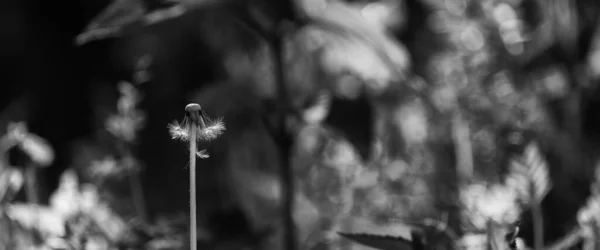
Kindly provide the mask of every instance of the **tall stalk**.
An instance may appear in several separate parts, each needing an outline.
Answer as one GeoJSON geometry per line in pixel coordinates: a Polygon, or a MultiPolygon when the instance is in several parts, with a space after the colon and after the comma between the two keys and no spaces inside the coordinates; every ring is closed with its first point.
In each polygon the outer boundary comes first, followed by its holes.
{"type": "Polygon", "coordinates": [[[189,178],[190,182],[190,244],[191,250],[197,250],[197,228],[196,180],[196,157],[207,158],[208,154],[204,151],[197,151],[197,140],[202,140],[209,141],[219,136],[226,129],[220,119],[214,120],[210,119],[204,112],[198,104],[193,103],[187,105],[185,108],[186,113],[185,117],[181,123],[175,122],[169,124],[168,128],[173,139],[177,139],[189,141],[190,174],[189,178]]]}

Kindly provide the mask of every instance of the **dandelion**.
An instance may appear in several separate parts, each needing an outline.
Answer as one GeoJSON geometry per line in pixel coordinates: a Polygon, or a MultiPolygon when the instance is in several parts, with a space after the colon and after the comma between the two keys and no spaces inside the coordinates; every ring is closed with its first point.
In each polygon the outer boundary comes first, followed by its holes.
{"type": "Polygon", "coordinates": [[[225,129],[224,123],[223,123],[221,118],[211,119],[201,108],[199,104],[190,104],[186,106],[186,115],[181,122],[175,121],[168,126],[172,139],[176,139],[184,141],[190,141],[191,139],[192,129],[196,132],[196,140],[210,141],[222,134],[225,129]]]}
{"type": "Polygon", "coordinates": [[[185,108],[186,114],[182,122],[175,121],[167,126],[172,138],[184,141],[189,141],[190,175],[190,244],[192,250],[197,250],[197,245],[196,238],[197,234],[196,221],[196,182],[195,177],[196,161],[196,157],[204,159],[210,157],[205,150],[197,151],[197,140],[209,141],[215,139],[224,132],[225,128],[221,118],[212,120],[201,108],[200,104],[190,103],[185,108]]]}

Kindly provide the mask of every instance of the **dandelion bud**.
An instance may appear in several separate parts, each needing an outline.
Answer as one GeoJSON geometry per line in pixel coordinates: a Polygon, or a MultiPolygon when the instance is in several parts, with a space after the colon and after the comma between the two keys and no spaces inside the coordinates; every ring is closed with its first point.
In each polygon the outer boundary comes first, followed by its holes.
{"type": "Polygon", "coordinates": [[[201,106],[199,104],[193,103],[189,103],[185,108],[186,113],[187,111],[187,116],[191,119],[195,126],[200,126],[202,129],[205,125],[200,113],[202,112],[201,106]]]}
{"type": "Polygon", "coordinates": [[[199,104],[195,103],[191,103],[187,105],[186,104],[185,111],[189,113],[192,112],[197,112],[201,111],[201,106],[199,104]]]}

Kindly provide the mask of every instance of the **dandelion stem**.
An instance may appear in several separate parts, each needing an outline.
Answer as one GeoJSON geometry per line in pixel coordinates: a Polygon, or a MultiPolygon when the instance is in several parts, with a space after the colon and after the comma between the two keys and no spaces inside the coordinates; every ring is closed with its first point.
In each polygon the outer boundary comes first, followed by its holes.
{"type": "Polygon", "coordinates": [[[197,151],[197,140],[200,139],[207,140],[214,139],[226,129],[220,120],[215,122],[206,116],[202,110],[199,104],[191,103],[185,107],[186,115],[182,123],[174,122],[168,126],[173,139],[180,139],[189,141],[190,179],[190,246],[192,250],[197,250],[197,215],[196,210],[197,206],[196,201],[196,157],[200,157],[205,158],[209,156],[205,153],[197,151]],[[207,122],[203,120],[207,118],[207,122]]]}
{"type": "Polygon", "coordinates": [[[197,250],[197,243],[196,238],[197,234],[196,232],[197,228],[196,225],[197,221],[196,214],[196,160],[197,144],[196,146],[197,130],[195,129],[190,129],[190,151],[189,149],[190,157],[190,218],[190,242],[191,250],[197,250]]]}

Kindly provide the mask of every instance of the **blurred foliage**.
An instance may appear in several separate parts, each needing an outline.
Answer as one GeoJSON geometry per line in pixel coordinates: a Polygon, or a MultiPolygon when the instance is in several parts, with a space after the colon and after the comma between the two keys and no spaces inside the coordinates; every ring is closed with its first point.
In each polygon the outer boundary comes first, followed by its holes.
{"type": "MultiPolygon", "coordinates": [[[[180,169],[184,150],[167,142],[166,123],[178,117],[175,108],[184,102],[197,102],[209,113],[223,118],[229,130],[205,148],[211,157],[199,162],[199,240],[208,249],[281,249],[283,183],[279,177],[281,149],[273,132],[278,107],[286,108],[286,130],[292,134],[291,166],[296,186],[293,216],[301,249],[382,249],[422,237],[424,244],[435,249],[509,249],[509,242],[523,249],[542,243],[552,249],[568,249],[583,239],[588,248],[598,236],[596,165],[599,142],[593,122],[600,68],[600,49],[597,28],[600,5],[590,0],[416,0],[336,1],[306,0],[273,2],[251,1],[162,1],[114,0],[74,41],[84,47],[100,40],[117,38],[123,46],[115,51],[131,73],[132,84],[122,82],[115,91],[95,91],[94,133],[75,143],[71,170],[65,172],[49,206],[7,202],[4,189],[17,194],[25,178],[6,160],[0,161],[0,233],[2,246],[32,244],[61,249],[112,249],[122,244],[135,249],[184,249],[185,221],[156,207],[171,211],[187,210],[174,190],[186,186],[172,174],[180,169]],[[277,103],[276,63],[282,63],[289,103],[277,103]],[[283,61],[274,60],[273,36],[282,40],[283,61]],[[146,219],[145,207],[158,212],[154,219],[146,219]],[[150,155],[143,148],[156,148],[161,154],[150,155]],[[360,244],[340,237],[339,232],[360,244]],[[508,241],[504,235],[517,235],[508,241]],[[296,14],[287,12],[294,5],[296,14]]],[[[37,147],[20,146],[26,154],[37,147]]]]}

